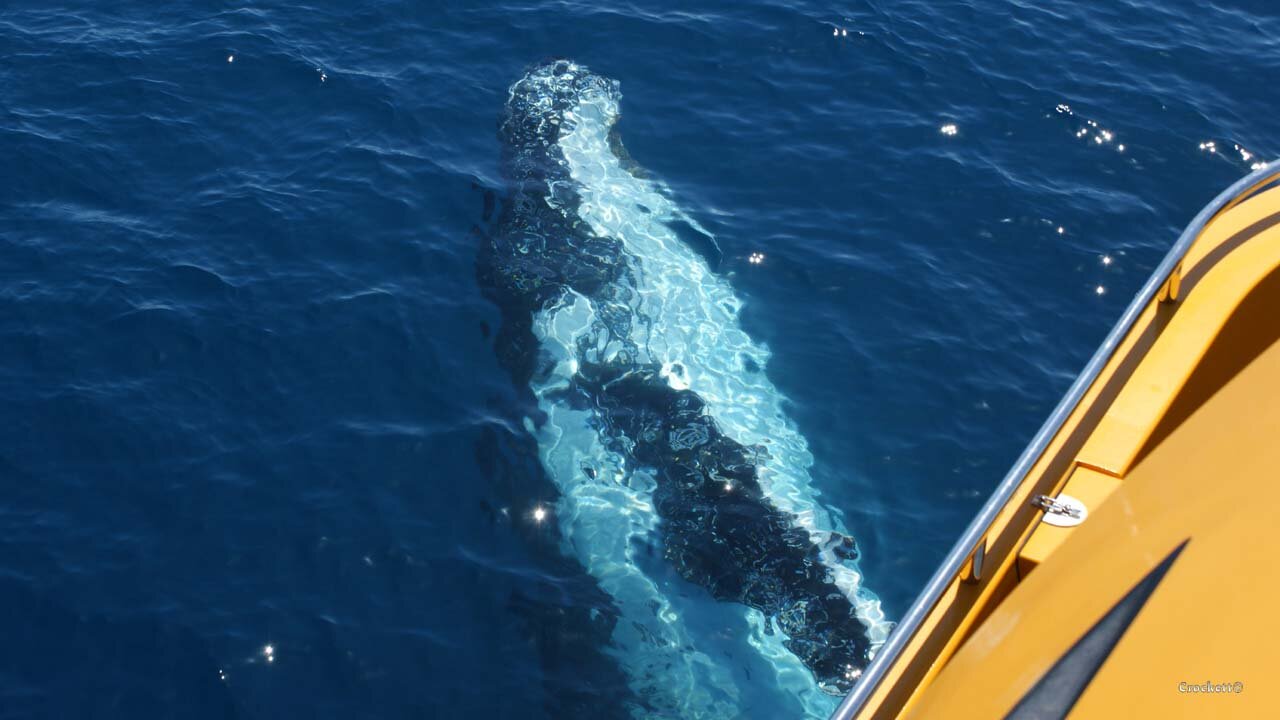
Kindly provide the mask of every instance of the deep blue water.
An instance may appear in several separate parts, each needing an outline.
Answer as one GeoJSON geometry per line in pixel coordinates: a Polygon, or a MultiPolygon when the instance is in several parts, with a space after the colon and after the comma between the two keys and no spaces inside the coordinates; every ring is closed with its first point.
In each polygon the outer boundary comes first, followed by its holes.
{"type": "Polygon", "coordinates": [[[0,717],[470,717],[493,713],[552,718],[620,716],[635,704],[601,640],[574,624],[575,612],[608,607],[608,599],[528,509],[555,502],[519,421],[519,393],[492,348],[499,312],[482,296],[474,268],[486,192],[504,193],[496,123],[511,84],[543,57],[570,56],[623,84],[621,135],[635,160],[669,185],[679,205],[715,234],[748,331],[774,353],[767,370],[815,455],[814,482],[861,543],[863,571],[891,617],[901,613],[1185,222],[1220,189],[1276,150],[1280,18],[1268,3],[887,2],[505,3],[16,3],[0,9],[0,349],[0,717]]]}

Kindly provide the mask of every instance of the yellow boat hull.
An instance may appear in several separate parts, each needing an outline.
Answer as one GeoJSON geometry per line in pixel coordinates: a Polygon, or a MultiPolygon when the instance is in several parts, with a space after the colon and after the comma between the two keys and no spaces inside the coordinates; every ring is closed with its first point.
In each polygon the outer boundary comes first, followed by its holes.
{"type": "Polygon", "coordinates": [[[1280,549],[1268,515],[1272,485],[1280,475],[1280,190],[1272,185],[1280,166],[1275,163],[1244,180],[1202,213],[1129,311],[1052,419],[956,549],[885,650],[835,716],[839,718],[979,718],[1280,717],[1280,660],[1274,645],[1280,634],[1280,576],[1271,563],[1280,549]],[[1088,512],[1080,524],[1063,528],[1044,521],[1047,499],[1081,500],[1088,512]]]}

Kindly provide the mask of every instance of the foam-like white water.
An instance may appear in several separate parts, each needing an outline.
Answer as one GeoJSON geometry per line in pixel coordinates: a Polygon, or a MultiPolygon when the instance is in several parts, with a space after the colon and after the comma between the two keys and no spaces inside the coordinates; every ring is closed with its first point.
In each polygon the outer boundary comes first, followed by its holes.
{"type": "MultiPolygon", "coordinates": [[[[584,360],[606,361],[625,347],[610,335],[593,300],[571,293],[535,316],[533,331],[556,364],[553,371],[534,380],[533,389],[548,420],[537,432],[543,463],[562,493],[557,512],[567,550],[581,561],[614,600],[621,615],[613,636],[619,662],[647,708],[636,715],[687,718],[733,718],[767,711],[760,705],[762,677],[747,667],[763,668],[775,695],[789,697],[806,717],[828,717],[837,700],[821,691],[808,668],[784,646],[787,638],[759,611],[714,603],[701,589],[679,590],[680,583],[644,570],[645,558],[637,556],[650,546],[659,521],[652,504],[653,476],[607,448],[589,411],[572,409],[555,400],[584,360]],[[723,620],[708,620],[712,604],[719,619],[738,612],[739,633],[731,640],[754,657],[725,662],[735,651],[726,644],[723,620]],[[589,357],[576,357],[584,346],[589,357]]],[[[655,183],[630,175],[608,145],[608,131],[617,112],[616,100],[602,87],[582,95],[576,111],[564,114],[558,142],[580,195],[579,216],[598,234],[620,239],[630,262],[629,290],[610,302],[626,303],[625,313],[637,319],[627,340],[640,350],[639,362],[661,363],[668,383],[697,392],[722,430],[739,443],[768,448],[758,475],[765,494],[777,508],[792,515],[819,548],[842,526],[816,502],[808,473],[813,460],[806,443],[783,413],[781,395],[762,373],[770,353],[743,333],[737,319],[742,305],[730,286],[668,227],[666,220],[688,220],[655,183]]],[[[821,555],[837,585],[852,600],[875,648],[883,642],[889,628],[875,596],[863,589],[857,566],[824,549],[821,555]]],[[[794,715],[778,708],[772,714],[794,715]]]]}

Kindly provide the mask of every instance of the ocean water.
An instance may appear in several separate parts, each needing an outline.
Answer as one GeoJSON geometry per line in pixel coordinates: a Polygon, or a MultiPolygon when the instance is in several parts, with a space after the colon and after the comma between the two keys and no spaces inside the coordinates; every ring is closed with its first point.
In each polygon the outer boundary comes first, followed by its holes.
{"type": "MultiPolygon", "coordinates": [[[[608,622],[618,604],[589,564],[565,549],[562,497],[525,422],[529,409],[494,347],[501,319],[476,277],[488,209],[508,192],[497,125],[511,85],[539,60],[568,56],[621,83],[619,133],[630,155],[715,242],[714,281],[743,302],[738,320],[753,346],[769,349],[765,373],[812,458],[809,497],[859,541],[861,576],[891,620],[903,611],[1186,221],[1225,185],[1280,150],[1273,76],[1280,67],[1280,17],[1268,3],[1037,2],[739,3],[38,3],[16,0],[0,10],[0,155],[6,162],[0,201],[0,717],[458,718],[500,713],[539,718],[671,716],[639,691],[608,622]]],[[[729,632],[747,622],[733,604],[700,602],[692,588],[678,597],[709,677],[756,663],[729,632]]],[[[798,709],[810,678],[756,676],[723,713],[750,719],[798,709]]]]}

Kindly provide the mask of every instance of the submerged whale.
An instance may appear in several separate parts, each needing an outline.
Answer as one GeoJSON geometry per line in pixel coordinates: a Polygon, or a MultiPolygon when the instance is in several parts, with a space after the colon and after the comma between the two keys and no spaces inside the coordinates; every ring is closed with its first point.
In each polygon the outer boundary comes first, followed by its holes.
{"type": "Polygon", "coordinates": [[[718,252],[711,236],[672,202],[666,189],[634,165],[617,136],[620,84],[565,59],[538,64],[512,86],[499,129],[510,192],[480,251],[480,283],[504,315],[496,346],[501,359],[535,404],[525,425],[538,441],[540,459],[562,494],[554,509],[565,547],[615,600],[620,616],[613,632],[613,651],[645,706],[639,714],[685,717],[740,717],[758,678],[745,678],[721,660],[725,640],[683,582],[700,588],[717,608],[735,607],[748,631],[745,640],[811,715],[830,710],[833,695],[846,692],[890,630],[877,598],[861,583],[855,543],[815,498],[808,472],[813,460],[805,441],[782,411],[782,397],[763,372],[769,352],[739,328],[740,299],[708,263],[718,252]]]}

